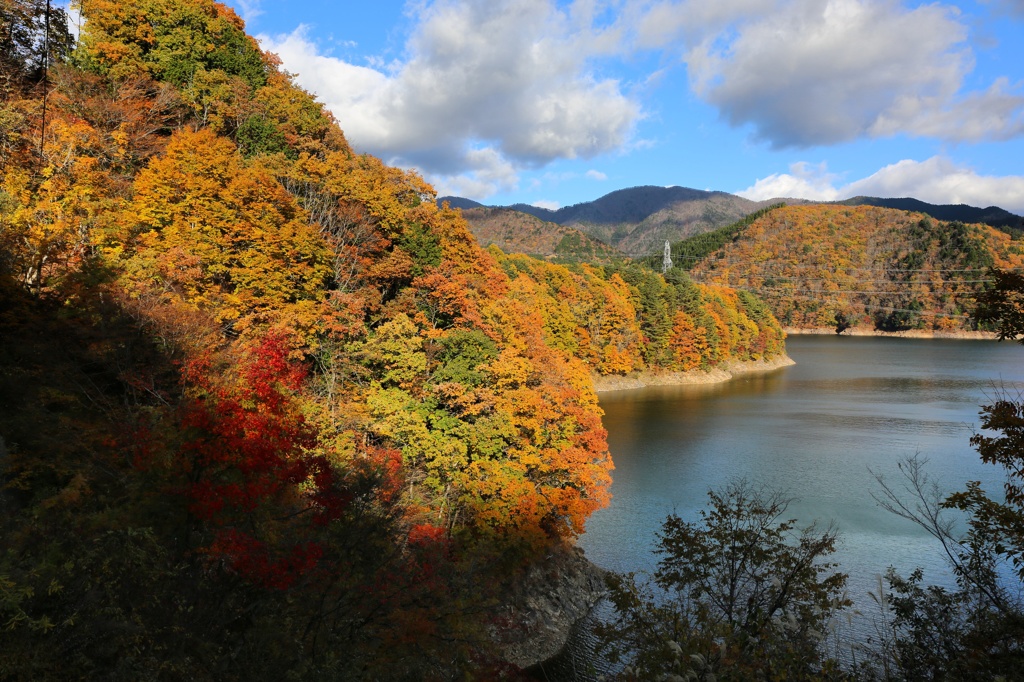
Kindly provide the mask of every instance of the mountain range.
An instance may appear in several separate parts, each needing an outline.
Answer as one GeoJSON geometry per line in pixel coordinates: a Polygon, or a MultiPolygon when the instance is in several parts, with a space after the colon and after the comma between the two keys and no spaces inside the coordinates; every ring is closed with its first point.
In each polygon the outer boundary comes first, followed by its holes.
{"type": "MultiPolygon", "coordinates": [[[[572,228],[591,238],[599,240],[630,257],[644,256],[659,250],[666,240],[675,241],[723,227],[767,206],[779,203],[790,205],[821,203],[795,198],[782,198],[754,201],[724,192],[698,190],[681,187],[641,186],[614,191],[593,201],[580,203],[554,210],[523,204],[500,207],[488,207],[478,202],[459,197],[440,197],[439,203],[448,202],[451,207],[461,209],[472,230],[482,245],[496,244],[504,250],[516,250],[556,258],[554,247],[568,234],[564,228],[572,228]],[[512,212],[528,215],[550,224],[551,237],[538,239],[540,226],[524,217],[517,219],[512,212]],[[500,210],[505,228],[498,240],[493,229],[495,210],[500,210]],[[521,235],[531,243],[519,246],[519,233],[513,228],[516,224],[529,225],[529,230],[521,235]],[[549,244],[549,250],[537,250],[541,242],[549,244]]],[[[856,197],[837,203],[853,206],[866,205],[920,212],[939,220],[986,224],[1007,231],[1024,231],[1024,218],[997,207],[978,208],[966,205],[936,205],[910,198],[890,199],[871,197],[856,197]]]]}

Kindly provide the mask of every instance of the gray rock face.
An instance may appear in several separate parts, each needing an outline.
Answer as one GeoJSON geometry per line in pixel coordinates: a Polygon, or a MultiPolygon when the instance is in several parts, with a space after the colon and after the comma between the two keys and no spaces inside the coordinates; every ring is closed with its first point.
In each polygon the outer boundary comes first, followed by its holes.
{"type": "Polygon", "coordinates": [[[564,648],[573,625],[584,618],[605,592],[604,571],[589,561],[578,547],[565,546],[558,549],[532,566],[515,582],[500,618],[502,625],[495,627],[492,634],[506,661],[522,668],[532,666],[552,658],[564,648]]]}

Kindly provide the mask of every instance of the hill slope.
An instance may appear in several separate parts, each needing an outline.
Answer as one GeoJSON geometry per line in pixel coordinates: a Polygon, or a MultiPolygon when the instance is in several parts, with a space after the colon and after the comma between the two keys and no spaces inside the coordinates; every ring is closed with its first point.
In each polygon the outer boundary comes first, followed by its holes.
{"type": "Polygon", "coordinates": [[[1019,231],[1024,230],[1024,218],[996,206],[980,208],[964,204],[948,205],[937,205],[910,198],[885,198],[858,196],[837,203],[852,206],[869,205],[922,213],[938,220],[985,224],[994,227],[1019,231]]]}
{"type": "MultiPolygon", "coordinates": [[[[582,532],[588,515],[608,502],[611,460],[590,373],[620,374],[639,368],[688,368],[782,353],[783,333],[765,305],[753,296],[618,265],[567,267],[479,248],[458,211],[437,206],[434,190],[418,176],[352,151],[332,116],[246,34],[240,16],[215,0],[99,0],[81,4],[85,22],[74,62],[64,59],[71,35],[45,40],[41,21],[49,3],[13,0],[12,35],[32,49],[0,54],[0,547],[0,679],[509,679],[490,636],[509,581],[582,532]],[[53,45],[49,73],[34,68],[35,47],[53,45]]],[[[53,7],[51,33],[68,24],[63,10],[53,7]]]]}
{"type": "Polygon", "coordinates": [[[562,262],[590,262],[601,263],[623,258],[623,254],[612,247],[574,228],[547,222],[532,215],[508,208],[463,208],[462,213],[477,241],[484,247],[495,245],[506,253],[521,253],[562,262]]]}
{"type": "MultiPolygon", "coordinates": [[[[614,191],[596,200],[552,210],[524,204],[503,207],[531,215],[549,223],[573,227],[618,249],[631,257],[645,256],[659,252],[665,240],[676,241],[728,225],[751,213],[773,204],[801,205],[815,202],[790,198],[753,201],[723,192],[711,192],[678,187],[641,186],[614,191]]],[[[910,198],[892,199],[869,197],[854,197],[834,204],[853,206],[867,205],[919,212],[938,220],[985,224],[1010,231],[1024,230],[1024,218],[997,207],[978,208],[966,205],[936,205],[910,198]]],[[[479,208],[480,203],[455,197],[446,197],[452,207],[479,208]]]]}
{"type": "MultiPolygon", "coordinates": [[[[723,192],[711,192],[678,187],[642,186],[614,191],[595,200],[553,210],[524,204],[502,207],[528,214],[548,223],[572,227],[633,257],[647,255],[661,249],[665,240],[673,241],[729,224],[771,203],[752,201],[723,192]]],[[[463,199],[448,197],[451,206],[465,206],[477,203],[463,199]]],[[[476,219],[468,216],[472,226],[476,219]]],[[[801,203],[802,200],[786,200],[801,203]]]]}
{"type": "MultiPolygon", "coordinates": [[[[749,290],[763,297],[784,326],[800,328],[830,328],[863,327],[887,331],[912,329],[943,330],[966,330],[974,327],[969,315],[976,294],[989,280],[987,267],[1024,268],[1024,243],[990,226],[939,222],[922,214],[868,206],[811,205],[782,207],[771,210],[745,226],[722,229],[723,238],[710,249],[690,251],[699,255],[690,270],[695,279],[749,290]]],[[[691,244],[711,242],[711,233],[676,246],[677,262],[691,244]]]]}

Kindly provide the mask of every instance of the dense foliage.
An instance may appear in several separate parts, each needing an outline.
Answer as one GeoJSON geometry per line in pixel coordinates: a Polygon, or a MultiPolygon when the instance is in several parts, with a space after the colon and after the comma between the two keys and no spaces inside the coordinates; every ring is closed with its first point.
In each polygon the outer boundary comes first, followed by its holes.
{"type": "Polygon", "coordinates": [[[433,190],[417,176],[352,151],[334,120],[257,46],[233,11],[211,0],[94,0],[72,9],[85,21],[75,50],[63,11],[50,14],[47,60],[39,58],[44,2],[8,0],[2,6],[3,73],[0,134],[0,679],[439,679],[462,675],[490,678],[510,675],[490,643],[498,584],[583,530],[588,515],[608,502],[611,463],[590,374],[646,367],[688,367],[781,352],[782,332],[761,303],[748,296],[637,272],[565,267],[479,249],[458,212],[437,207],[433,190]],[[692,328],[673,323],[689,314],[692,328]]]}
{"type": "Polygon", "coordinates": [[[763,302],[746,292],[695,283],[681,270],[673,270],[664,277],[638,265],[620,264],[597,266],[582,264],[570,268],[549,264],[521,256],[499,256],[501,264],[515,282],[523,281],[522,288],[543,317],[543,328],[548,344],[581,358],[600,374],[623,374],[636,370],[704,370],[724,362],[755,360],[777,356],[783,352],[784,333],[763,302]]]}
{"type": "Polygon", "coordinates": [[[651,585],[637,581],[634,575],[609,577],[610,597],[616,616],[598,629],[602,644],[612,662],[625,664],[619,677],[628,680],[678,679],[685,680],[784,680],[840,678],[839,664],[826,653],[827,638],[836,615],[851,604],[844,594],[846,576],[827,560],[836,545],[835,529],[797,528],[795,521],[784,518],[790,501],[780,495],[739,482],[709,493],[710,502],[699,523],[685,522],[674,514],[665,519],[657,551],[661,557],[651,585]]]}
{"type": "Polygon", "coordinates": [[[975,296],[992,282],[987,269],[992,266],[1011,269],[1024,267],[1024,243],[989,226],[938,222],[920,214],[866,206],[807,205],[772,208],[746,225],[740,224],[681,242],[673,247],[673,259],[689,268],[694,279],[744,289],[762,296],[783,326],[797,328],[835,328],[838,332],[853,326],[888,331],[915,329],[947,331],[977,328],[977,321],[971,317],[975,296]]]}

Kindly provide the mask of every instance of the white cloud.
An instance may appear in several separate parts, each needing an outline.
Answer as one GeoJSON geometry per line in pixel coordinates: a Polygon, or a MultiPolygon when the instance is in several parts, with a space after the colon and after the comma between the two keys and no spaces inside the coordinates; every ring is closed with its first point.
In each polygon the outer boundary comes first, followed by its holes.
{"type": "MultiPolygon", "coordinates": [[[[287,70],[297,73],[298,83],[319,95],[338,119],[350,142],[358,149],[378,155],[395,164],[419,167],[425,174],[452,177],[464,172],[479,173],[474,167],[474,148],[485,147],[500,158],[504,169],[540,166],[559,158],[585,158],[624,147],[641,112],[638,104],[623,93],[618,81],[591,73],[592,60],[616,53],[622,40],[616,27],[596,28],[586,2],[576,2],[568,13],[560,10],[549,0],[442,0],[412,8],[419,22],[407,45],[407,58],[387,68],[360,66],[324,54],[301,27],[287,36],[259,37],[265,48],[279,54],[287,70]]],[[[482,178],[483,184],[495,184],[494,179],[482,178]]]]}
{"type": "Polygon", "coordinates": [[[885,167],[865,178],[839,186],[835,184],[838,176],[829,173],[824,165],[794,164],[789,174],[775,174],[759,180],[753,186],[736,193],[752,200],[786,197],[828,201],[858,196],[893,198],[909,197],[936,204],[967,204],[979,207],[997,206],[1024,216],[1024,176],[995,176],[981,175],[971,168],[957,164],[944,156],[936,156],[923,161],[903,160],[885,167]]]}
{"type": "Polygon", "coordinates": [[[261,0],[234,0],[230,4],[235,5],[240,11],[241,16],[245,22],[249,22],[264,13],[261,7],[261,0]]]}
{"type": "Polygon", "coordinates": [[[606,181],[608,178],[607,174],[600,171],[594,169],[590,169],[585,174],[587,178],[597,181],[606,181]]]}
{"type": "Polygon", "coordinates": [[[847,196],[911,197],[937,204],[957,204],[961,203],[982,207],[995,205],[1020,215],[1024,214],[1024,176],[991,176],[981,175],[971,168],[957,165],[948,158],[937,156],[921,162],[906,160],[887,166],[870,176],[850,184],[842,189],[842,193],[847,196]]]}
{"type": "Polygon", "coordinates": [[[1024,134],[1024,96],[1005,81],[996,81],[988,90],[964,92],[962,87],[975,62],[967,41],[969,32],[956,7],[935,3],[906,8],[896,0],[727,0],[712,2],[656,2],[638,24],[638,43],[667,48],[675,39],[681,42],[692,89],[734,126],[751,126],[755,136],[776,148],[834,144],[867,136],[912,135],[952,141],[1002,140],[1024,134]]]}
{"type": "MultiPolygon", "coordinates": [[[[332,109],[353,145],[397,165],[416,168],[438,185],[479,199],[518,186],[520,173],[560,159],[591,158],[612,151],[628,152],[656,144],[633,136],[644,114],[637,99],[667,66],[662,58],[654,74],[640,74],[629,84],[600,74],[600,65],[629,68],[644,50],[664,51],[683,59],[694,94],[718,109],[724,120],[776,148],[829,145],[867,137],[917,136],[952,142],[1000,141],[1024,136],[1024,86],[1002,77],[974,91],[964,86],[975,67],[967,19],[950,2],[912,3],[907,0],[462,0],[408,0],[405,11],[413,27],[400,60],[388,62],[368,55],[359,64],[336,57],[312,41],[303,26],[289,34],[260,38],[264,47],[281,55],[285,67],[332,109]]],[[[824,198],[835,180],[816,178],[812,167],[770,176],[747,190],[753,194],[774,192],[824,198]]],[[[1022,0],[988,0],[995,11],[1021,13],[1022,0]]],[[[260,0],[233,0],[245,12],[259,12],[260,0]]],[[[608,176],[592,169],[585,177],[604,181],[608,176]]]]}
{"type": "Polygon", "coordinates": [[[662,0],[649,6],[636,22],[637,43],[643,48],[661,48],[678,41],[691,45],[701,42],[706,36],[714,36],[728,29],[743,18],[750,19],[762,18],[778,10],[779,0],[718,0],[711,2],[704,0],[662,0]]]}
{"type": "Polygon", "coordinates": [[[799,198],[823,201],[832,201],[838,199],[838,192],[833,184],[837,176],[828,173],[825,164],[813,165],[806,162],[798,162],[790,165],[790,174],[774,174],[756,181],[754,185],[737,193],[738,195],[752,200],[759,201],[775,198],[799,198]]]}
{"type": "Polygon", "coordinates": [[[495,149],[487,147],[469,150],[464,156],[461,168],[462,172],[443,174],[426,172],[425,177],[437,190],[439,196],[452,195],[481,200],[501,191],[509,192],[518,189],[518,173],[514,165],[505,160],[495,149]]]}
{"type": "Polygon", "coordinates": [[[870,129],[871,134],[878,136],[893,135],[905,130],[919,136],[925,136],[960,142],[982,141],[987,139],[1007,140],[1024,134],[1024,95],[1019,88],[1010,88],[1008,78],[999,78],[988,90],[978,93],[972,93],[954,102],[943,102],[939,97],[907,97],[895,103],[890,110],[880,115],[870,129]]]}
{"type": "Polygon", "coordinates": [[[553,211],[560,209],[560,205],[557,201],[543,200],[539,200],[532,203],[533,206],[553,211]]]}

